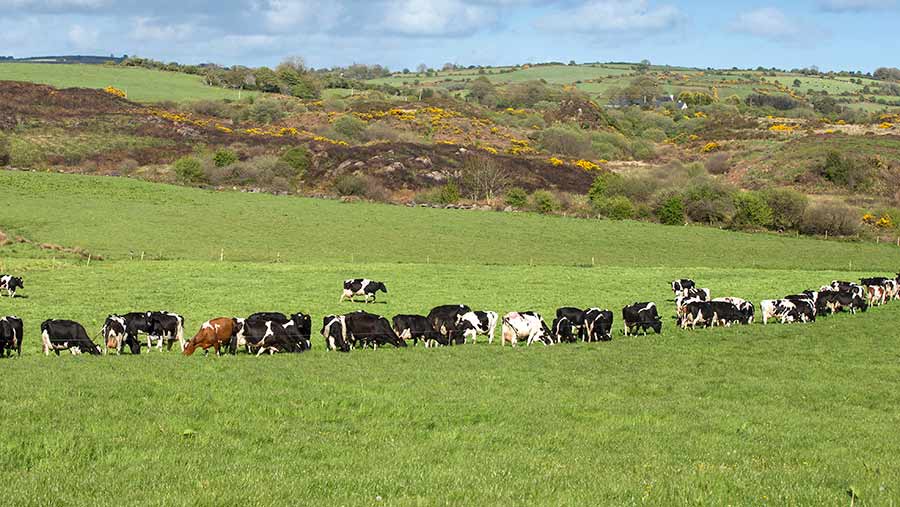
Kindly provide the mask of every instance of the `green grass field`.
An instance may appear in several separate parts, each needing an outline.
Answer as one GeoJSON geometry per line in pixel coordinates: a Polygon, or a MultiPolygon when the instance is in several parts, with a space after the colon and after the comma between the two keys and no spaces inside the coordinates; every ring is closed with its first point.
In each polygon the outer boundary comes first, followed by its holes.
{"type": "MultiPolygon", "coordinates": [[[[81,87],[90,88],[103,88],[111,86],[124,90],[130,100],[141,102],[175,101],[186,102],[204,99],[238,99],[238,91],[206,86],[201,77],[182,73],[167,72],[138,68],[97,65],[6,63],[0,63],[0,80],[25,81],[47,84],[59,88],[81,87]]],[[[253,95],[256,93],[243,91],[242,96],[253,95]]]]}
{"type": "Polygon", "coordinates": [[[820,284],[900,269],[900,248],[718,231],[513,214],[440,211],[185,189],[113,178],[0,172],[0,193],[15,205],[0,207],[0,229],[37,240],[84,247],[111,260],[88,262],[19,244],[0,247],[0,270],[26,276],[21,299],[0,298],[0,314],[17,313],[27,321],[24,357],[0,362],[3,377],[16,382],[0,392],[0,416],[10,424],[0,443],[0,466],[8,479],[4,500],[11,505],[453,504],[612,505],[849,505],[851,489],[858,505],[891,505],[900,501],[900,441],[893,436],[900,421],[900,348],[896,342],[900,303],[805,325],[772,325],[685,332],[672,329],[669,280],[689,275],[718,295],[737,295],[757,301],[820,284]],[[337,304],[341,280],[352,275],[385,280],[391,292],[367,309],[388,316],[457,301],[500,312],[534,309],[548,316],[560,305],[603,306],[615,309],[617,334],[611,343],[510,349],[484,343],[466,347],[325,353],[317,335],[312,352],[296,356],[183,358],[172,352],[113,357],[42,357],[37,327],[44,318],[73,318],[96,334],[107,313],[164,308],[184,314],[190,336],[205,318],[267,310],[310,312],[317,332],[322,315],[364,307],[360,304],[337,304]],[[618,308],[637,299],[658,301],[666,325],[661,336],[622,338],[618,308]],[[129,249],[163,252],[165,260],[129,260],[129,249]],[[228,247],[224,263],[217,260],[221,246],[228,247]]]}

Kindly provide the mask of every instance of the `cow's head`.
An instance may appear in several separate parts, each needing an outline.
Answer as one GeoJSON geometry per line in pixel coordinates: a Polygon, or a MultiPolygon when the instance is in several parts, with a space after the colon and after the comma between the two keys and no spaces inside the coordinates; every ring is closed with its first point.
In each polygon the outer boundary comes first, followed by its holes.
{"type": "Polygon", "coordinates": [[[659,319],[653,319],[655,320],[651,321],[649,325],[652,330],[657,334],[661,334],[662,325],[662,321],[659,319]]]}
{"type": "Polygon", "coordinates": [[[382,282],[377,282],[376,284],[375,291],[379,290],[385,293],[389,293],[384,283],[382,282]]]}
{"type": "Polygon", "coordinates": [[[12,277],[9,283],[9,284],[8,288],[12,290],[16,289],[17,288],[24,288],[23,278],[19,277],[12,277]]]}

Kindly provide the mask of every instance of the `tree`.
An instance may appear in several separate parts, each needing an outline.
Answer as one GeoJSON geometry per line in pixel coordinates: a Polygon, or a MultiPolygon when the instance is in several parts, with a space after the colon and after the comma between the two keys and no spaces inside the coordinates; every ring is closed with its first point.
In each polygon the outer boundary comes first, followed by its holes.
{"type": "Polygon", "coordinates": [[[648,103],[661,94],[661,89],[655,78],[648,76],[641,76],[631,81],[627,87],[619,92],[618,98],[637,103],[648,103]]]}
{"type": "Polygon", "coordinates": [[[496,91],[495,87],[491,81],[484,77],[478,77],[470,83],[470,92],[469,96],[477,102],[485,105],[490,99],[496,100],[496,91]]]}
{"type": "Polygon", "coordinates": [[[793,87],[798,88],[800,88],[802,84],[803,83],[799,80],[801,79],[795,79],[793,82],[793,87]]]}
{"type": "Polygon", "coordinates": [[[651,64],[650,60],[646,59],[645,59],[635,66],[635,68],[639,73],[644,73],[650,70],[651,64]]]}
{"type": "Polygon", "coordinates": [[[872,77],[877,80],[889,80],[900,81],[900,69],[896,68],[883,67],[878,69],[873,73],[872,77]]]}
{"type": "Polygon", "coordinates": [[[485,199],[489,200],[500,194],[507,188],[509,179],[508,171],[498,161],[482,155],[470,155],[464,159],[462,167],[462,186],[468,196],[474,200],[485,199]]]}
{"type": "Polygon", "coordinates": [[[256,86],[260,91],[273,93],[280,91],[280,85],[278,77],[274,71],[267,67],[261,67],[256,69],[253,74],[255,78],[256,86]]]}
{"type": "Polygon", "coordinates": [[[420,63],[416,68],[417,73],[421,74],[425,73],[428,69],[428,67],[425,63],[420,63]]]}

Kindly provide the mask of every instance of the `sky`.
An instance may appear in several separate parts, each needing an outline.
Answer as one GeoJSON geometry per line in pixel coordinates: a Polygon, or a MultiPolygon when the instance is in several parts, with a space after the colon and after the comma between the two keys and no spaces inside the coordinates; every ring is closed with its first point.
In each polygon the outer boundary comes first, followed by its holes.
{"type": "Polygon", "coordinates": [[[135,55],[166,61],[272,67],[288,56],[302,56],[311,67],[327,67],[360,63],[385,65],[396,71],[423,63],[434,68],[450,62],[462,65],[497,65],[557,61],[596,62],[649,60],[654,63],[706,68],[754,67],[798,68],[816,66],[823,70],[871,71],[880,66],[900,66],[900,0],[795,0],[778,2],[671,0],[207,0],[0,0],[0,55],[21,57],[64,54],[135,55]]]}

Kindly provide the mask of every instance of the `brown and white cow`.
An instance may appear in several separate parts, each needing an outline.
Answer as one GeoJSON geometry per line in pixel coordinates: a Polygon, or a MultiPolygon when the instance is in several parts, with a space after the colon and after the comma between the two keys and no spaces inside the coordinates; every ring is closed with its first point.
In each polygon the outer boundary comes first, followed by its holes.
{"type": "Polygon", "coordinates": [[[197,348],[202,348],[207,354],[210,347],[214,348],[217,355],[220,355],[223,347],[228,346],[243,324],[239,319],[227,317],[220,317],[204,322],[198,332],[186,345],[183,352],[184,355],[188,356],[192,355],[197,348]]]}

